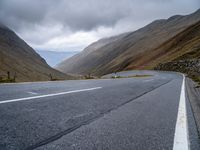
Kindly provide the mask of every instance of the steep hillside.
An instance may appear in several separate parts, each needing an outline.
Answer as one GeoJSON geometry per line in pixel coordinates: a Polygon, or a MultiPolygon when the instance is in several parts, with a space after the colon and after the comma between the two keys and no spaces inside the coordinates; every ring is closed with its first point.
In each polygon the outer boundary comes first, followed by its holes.
{"type": "Polygon", "coordinates": [[[157,63],[153,63],[154,68],[151,69],[161,70],[172,71],[176,71],[188,74],[189,76],[190,77],[199,82],[200,82],[200,22],[199,22],[194,25],[190,27],[183,32],[176,36],[174,38],[163,45],[161,47],[164,52],[167,50],[167,54],[164,55],[157,59],[157,63]]]}
{"type": "Polygon", "coordinates": [[[197,58],[195,56],[196,53],[198,57],[198,51],[200,48],[200,21],[196,23],[195,23],[176,35],[172,38],[163,43],[156,48],[151,50],[151,53],[150,53],[146,55],[141,55],[137,57],[138,60],[132,66],[132,64],[126,67],[128,68],[125,69],[128,69],[136,67],[140,67],[143,69],[151,69],[158,65],[159,63],[163,63],[175,60],[185,56],[185,59],[190,57],[193,56],[193,58],[197,58]],[[189,55],[189,53],[195,54],[193,55],[189,55]]]}
{"type": "Polygon", "coordinates": [[[56,79],[72,79],[73,77],[62,73],[52,68],[48,65],[47,64],[44,59],[39,56],[34,50],[15,34],[13,31],[1,24],[0,27],[0,81],[10,78],[15,78],[16,81],[39,81],[50,80],[51,78],[56,79]]]}
{"type": "Polygon", "coordinates": [[[91,69],[91,67],[89,63],[88,65],[88,60],[90,64],[90,61],[94,59],[92,58],[97,58],[99,57],[98,54],[102,47],[110,43],[117,41],[117,40],[122,38],[129,34],[130,33],[123,33],[123,34],[116,36],[112,36],[114,37],[100,39],[99,41],[93,43],[87,47],[81,52],[65,60],[56,66],[57,69],[63,72],[67,73],[71,73],[87,75],[89,72],[87,71],[91,69]],[[85,72],[87,73],[84,73],[85,72]]]}
{"type": "Polygon", "coordinates": [[[85,74],[89,74],[89,73],[94,75],[99,76],[112,72],[134,69],[146,69],[151,68],[161,61],[156,59],[166,54],[169,49],[165,45],[166,49],[163,50],[162,46],[169,42],[169,41],[179,34],[183,32],[191,26],[196,23],[200,20],[200,9],[194,13],[190,15],[182,16],[178,15],[171,17],[168,19],[159,20],[155,21],[148,25],[134,32],[128,33],[123,36],[121,36],[116,40],[112,41],[85,55],[87,53],[84,51],[78,55],[81,55],[81,59],[74,59],[74,57],[68,59],[63,62],[57,67],[60,71],[72,73],[85,74]]]}

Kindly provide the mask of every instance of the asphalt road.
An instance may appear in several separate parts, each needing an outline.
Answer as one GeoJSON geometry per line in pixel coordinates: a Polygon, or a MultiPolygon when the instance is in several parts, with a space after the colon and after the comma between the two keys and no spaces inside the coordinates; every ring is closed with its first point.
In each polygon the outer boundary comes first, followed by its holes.
{"type": "MultiPolygon", "coordinates": [[[[112,75],[105,76],[107,79],[47,82],[12,84],[4,84],[0,85],[0,150],[21,150],[26,149],[49,150],[105,150],[120,150],[124,149],[145,150],[177,150],[174,146],[176,143],[176,137],[182,136],[183,140],[182,130],[180,136],[178,118],[180,109],[179,104],[182,90],[183,76],[175,73],[151,72],[147,71],[139,72],[127,72],[117,73],[121,76],[128,76],[138,74],[148,74],[153,75],[148,77],[131,78],[109,79],[112,75]]],[[[188,144],[185,143],[190,149],[199,150],[198,136],[195,123],[189,101],[186,94],[186,108],[187,136],[188,144]]]]}

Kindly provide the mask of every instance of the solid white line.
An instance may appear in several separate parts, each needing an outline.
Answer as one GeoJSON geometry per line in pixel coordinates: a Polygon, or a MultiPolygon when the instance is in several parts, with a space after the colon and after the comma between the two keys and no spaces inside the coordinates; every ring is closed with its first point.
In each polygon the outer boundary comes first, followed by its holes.
{"type": "Polygon", "coordinates": [[[190,149],[190,145],[189,141],[188,132],[187,115],[186,107],[185,90],[185,77],[183,74],[183,79],[181,91],[180,98],[179,106],[178,111],[178,113],[176,125],[174,139],[173,150],[188,150],[190,149]]]}
{"type": "Polygon", "coordinates": [[[35,99],[49,97],[55,96],[68,94],[71,93],[75,93],[79,92],[90,91],[98,89],[100,89],[103,87],[95,87],[93,88],[83,89],[70,91],[58,93],[43,95],[30,97],[22,98],[8,100],[0,101],[0,104],[11,103],[11,102],[24,101],[35,99]]]}

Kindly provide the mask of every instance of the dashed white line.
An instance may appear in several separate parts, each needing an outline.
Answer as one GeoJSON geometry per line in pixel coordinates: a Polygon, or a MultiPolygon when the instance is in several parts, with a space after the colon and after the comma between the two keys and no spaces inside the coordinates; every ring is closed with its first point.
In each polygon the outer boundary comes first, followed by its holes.
{"type": "Polygon", "coordinates": [[[36,96],[23,98],[14,99],[8,100],[0,101],[0,104],[10,103],[12,102],[25,101],[35,99],[43,98],[47,97],[51,97],[55,96],[68,94],[73,93],[83,92],[86,91],[90,91],[98,89],[100,89],[103,87],[96,87],[92,88],[84,89],[69,91],[59,93],[49,94],[36,96]]]}
{"type": "Polygon", "coordinates": [[[26,92],[33,95],[36,95],[38,93],[32,92],[26,92]]]}
{"type": "Polygon", "coordinates": [[[149,80],[144,80],[144,82],[149,82],[155,80],[153,79],[147,79],[149,80]]]}
{"type": "Polygon", "coordinates": [[[185,90],[185,77],[183,74],[183,80],[181,89],[180,100],[179,104],[177,120],[176,125],[174,139],[173,150],[188,150],[190,149],[190,145],[189,141],[188,132],[187,115],[186,107],[185,90]]]}

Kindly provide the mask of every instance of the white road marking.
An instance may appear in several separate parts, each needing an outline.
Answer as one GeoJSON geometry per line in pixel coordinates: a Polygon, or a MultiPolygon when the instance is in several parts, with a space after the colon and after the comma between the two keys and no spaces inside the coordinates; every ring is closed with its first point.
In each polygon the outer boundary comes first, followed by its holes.
{"type": "Polygon", "coordinates": [[[36,95],[38,93],[32,92],[26,92],[33,95],[36,95]]]}
{"type": "Polygon", "coordinates": [[[103,87],[95,87],[93,88],[83,89],[70,91],[58,93],[50,94],[36,96],[23,98],[14,99],[8,100],[0,101],[0,104],[11,103],[11,102],[24,101],[35,99],[41,98],[50,97],[61,95],[70,94],[71,93],[75,93],[87,91],[92,91],[93,90],[100,89],[103,87]]]}
{"type": "Polygon", "coordinates": [[[181,91],[180,98],[179,106],[178,111],[178,113],[176,125],[174,139],[173,150],[188,150],[190,149],[190,145],[189,141],[188,132],[187,115],[186,107],[185,92],[185,77],[183,74],[183,79],[181,91]]]}
{"type": "Polygon", "coordinates": [[[153,79],[147,79],[149,80],[144,80],[144,82],[149,82],[155,80],[153,79]]]}

